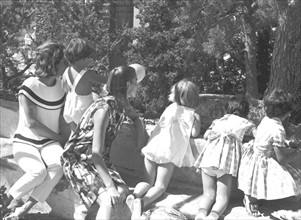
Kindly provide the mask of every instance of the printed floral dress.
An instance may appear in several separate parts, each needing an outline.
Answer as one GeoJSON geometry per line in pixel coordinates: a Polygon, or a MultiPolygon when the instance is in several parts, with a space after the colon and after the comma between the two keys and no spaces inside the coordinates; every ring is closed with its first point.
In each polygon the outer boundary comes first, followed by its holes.
{"type": "Polygon", "coordinates": [[[61,160],[65,176],[69,181],[74,190],[80,197],[87,208],[91,206],[97,198],[99,194],[105,190],[105,186],[103,182],[91,160],[87,160],[87,157],[91,157],[92,151],[92,145],[94,129],[94,124],[93,117],[95,112],[100,109],[106,109],[109,113],[109,123],[106,130],[105,141],[105,148],[102,153],[102,157],[115,184],[125,184],[118,172],[116,172],[114,166],[109,161],[109,157],[111,145],[119,130],[125,118],[124,114],[117,111],[117,105],[113,96],[107,96],[96,101],[86,110],[75,132],[66,144],[61,160]]]}

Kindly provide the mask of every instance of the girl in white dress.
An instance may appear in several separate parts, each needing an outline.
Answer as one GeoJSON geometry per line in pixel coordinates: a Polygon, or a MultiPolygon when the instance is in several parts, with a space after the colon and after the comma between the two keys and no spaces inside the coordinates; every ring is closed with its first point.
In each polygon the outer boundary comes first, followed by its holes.
{"type": "Polygon", "coordinates": [[[95,52],[92,48],[84,39],[79,38],[75,38],[71,40],[66,49],[65,54],[66,59],[68,60],[71,66],[66,69],[63,75],[63,84],[64,88],[67,93],[63,116],[67,123],[70,124],[71,129],[74,133],[76,127],[79,123],[83,114],[92,103],[94,102],[92,92],[92,83],[101,84],[106,82],[106,77],[96,73],[97,72],[87,69],[92,63],[91,55],[95,52]]]}
{"type": "Polygon", "coordinates": [[[285,91],[276,89],[264,99],[264,104],[266,115],[262,120],[258,127],[256,136],[254,142],[253,147],[244,152],[239,170],[238,181],[238,188],[244,192],[244,202],[246,210],[250,215],[258,216],[262,213],[258,210],[257,199],[270,200],[280,199],[292,196],[301,196],[301,170],[290,165],[288,163],[296,160],[300,160],[300,148],[292,148],[293,143],[289,144],[289,147],[286,143],[286,133],[282,123],[286,119],[288,118],[292,109],[292,97],[285,91]]]}
{"type": "Polygon", "coordinates": [[[197,220],[204,219],[218,219],[226,208],[230,197],[233,177],[237,176],[242,147],[242,142],[243,138],[246,133],[253,134],[253,137],[256,130],[254,124],[246,118],[249,112],[249,102],[243,97],[234,96],[226,103],[226,113],[222,118],[214,120],[209,128],[204,135],[206,142],[203,152],[199,156],[196,161],[195,166],[202,173],[203,191],[200,201],[200,206],[199,211],[195,219],[197,220]]]}
{"type": "Polygon", "coordinates": [[[200,131],[200,121],[199,116],[195,111],[196,108],[199,102],[199,92],[198,88],[193,82],[186,80],[181,80],[172,87],[169,99],[173,103],[167,107],[161,116],[159,121],[151,134],[147,145],[142,150],[144,157],[144,162],[145,168],[144,177],[145,181],[138,183],[135,188],[133,194],[128,196],[127,202],[132,211],[132,219],[135,219],[141,216],[143,208],[148,206],[162,195],[166,190],[172,176],[175,166],[179,167],[186,166],[193,166],[195,160],[190,145],[189,140],[191,136],[195,137],[199,135],[200,131]]]}

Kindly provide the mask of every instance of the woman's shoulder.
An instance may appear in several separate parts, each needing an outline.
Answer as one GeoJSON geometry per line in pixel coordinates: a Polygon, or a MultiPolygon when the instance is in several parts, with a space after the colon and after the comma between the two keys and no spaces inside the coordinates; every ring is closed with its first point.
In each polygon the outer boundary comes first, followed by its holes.
{"type": "Polygon", "coordinates": [[[23,81],[22,86],[25,86],[30,87],[36,85],[40,84],[39,83],[39,81],[37,77],[32,76],[28,78],[23,81]]]}
{"type": "Polygon", "coordinates": [[[20,87],[19,90],[19,92],[23,90],[29,92],[37,93],[37,92],[41,86],[42,83],[39,81],[38,77],[37,77],[31,76],[33,77],[30,77],[24,80],[24,81],[20,87]]]}
{"type": "Polygon", "coordinates": [[[114,97],[112,96],[103,96],[105,97],[101,97],[96,100],[91,106],[93,108],[98,109],[102,109],[109,110],[109,109],[113,110],[117,108],[116,102],[114,97]]]}

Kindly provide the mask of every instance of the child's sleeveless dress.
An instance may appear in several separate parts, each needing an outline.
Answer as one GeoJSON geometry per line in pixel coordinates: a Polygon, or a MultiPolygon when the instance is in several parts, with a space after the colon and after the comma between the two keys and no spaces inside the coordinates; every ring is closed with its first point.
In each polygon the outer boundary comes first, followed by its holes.
{"type": "Polygon", "coordinates": [[[285,147],[284,143],[286,139],[286,134],[282,123],[279,119],[264,117],[258,127],[256,137],[253,145],[254,146],[244,152],[242,158],[239,170],[238,183],[238,188],[242,190],[245,194],[258,199],[272,200],[284,198],[292,196],[301,196],[301,169],[295,168],[288,164],[282,165],[278,163],[273,146],[280,147],[285,147]]]}
{"type": "Polygon", "coordinates": [[[167,107],[161,116],[159,121],[151,134],[148,142],[146,146],[142,149],[142,152],[146,158],[158,164],[171,163],[178,167],[187,166],[193,166],[195,160],[193,156],[189,141],[194,120],[194,109],[182,106],[175,103],[173,103],[167,107]]]}
{"type": "Polygon", "coordinates": [[[223,173],[230,174],[235,177],[237,176],[239,164],[241,156],[242,144],[242,140],[245,134],[245,133],[252,132],[250,131],[256,127],[252,122],[244,118],[231,114],[225,114],[222,118],[214,120],[211,125],[206,132],[204,136],[207,137],[206,143],[204,148],[195,162],[195,166],[198,170],[202,168],[214,168],[212,169],[223,171],[223,173]]]}
{"type": "Polygon", "coordinates": [[[76,87],[78,83],[82,77],[87,71],[87,69],[83,69],[75,78],[73,84],[72,84],[70,79],[69,76],[70,67],[65,70],[64,75],[71,90],[67,94],[65,103],[63,116],[67,123],[75,122],[77,125],[80,121],[82,116],[86,110],[93,102],[93,98],[92,93],[87,95],[78,95],[75,91],[76,87]]]}
{"type": "Polygon", "coordinates": [[[65,145],[65,149],[62,155],[61,160],[65,176],[70,183],[74,190],[80,197],[87,208],[91,206],[97,198],[101,192],[105,191],[105,186],[100,175],[99,175],[97,170],[91,161],[81,160],[81,155],[91,156],[92,152],[92,146],[94,130],[94,122],[93,118],[96,111],[103,108],[109,112],[109,123],[106,129],[105,138],[105,144],[104,149],[101,155],[108,169],[108,171],[114,183],[126,185],[119,174],[115,169],[114,165],[110,163],[110,151],[113,141],[117,135],[119,130],[125,119],[125,114],[117,110],[117,105],[113,96],[107,96],[97,100],[87,109],[75,131],[65,145]]]}

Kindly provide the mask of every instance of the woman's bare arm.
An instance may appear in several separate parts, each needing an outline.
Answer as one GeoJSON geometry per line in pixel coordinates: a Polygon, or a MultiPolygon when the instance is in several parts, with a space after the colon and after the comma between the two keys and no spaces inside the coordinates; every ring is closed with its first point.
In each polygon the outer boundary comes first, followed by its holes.
{"type": "Polygon", "coordinates": [[[120,194],[117,190],[113,181],[109,173],[106,165],[102,157],[102,153],[104,149],[106,129],[108,125],[109,119],[109,114],[107,110],[103,109],[100,109],[95,112],[94,117],[94,130],[92,148],[92,161],[104,183],[107,189],[107,191],[111,199],[111,202],[114,207],[122,202],[122,199],[120,194]]]}

